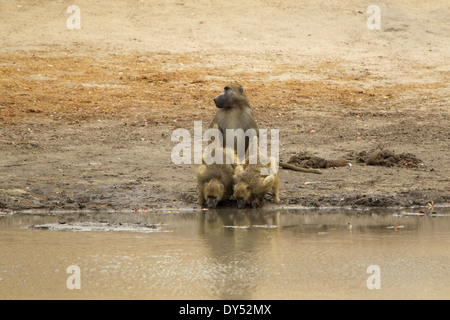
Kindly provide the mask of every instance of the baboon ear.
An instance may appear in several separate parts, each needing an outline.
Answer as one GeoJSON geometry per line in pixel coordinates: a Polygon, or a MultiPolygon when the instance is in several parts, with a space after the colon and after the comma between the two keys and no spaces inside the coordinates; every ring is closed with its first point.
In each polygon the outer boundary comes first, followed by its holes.
{"type": "Polygon", "coordinates": [[[243,86],[241,86],[239,87],[239,91],[242,95],[244,92],[243,86]]]}

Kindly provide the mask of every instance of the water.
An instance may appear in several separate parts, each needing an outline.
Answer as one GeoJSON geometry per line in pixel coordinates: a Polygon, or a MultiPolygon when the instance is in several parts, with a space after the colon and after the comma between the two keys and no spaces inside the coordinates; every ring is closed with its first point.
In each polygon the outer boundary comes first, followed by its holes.
{"type": "Polygon", "coordinates": [[[396,216],[401,210],[387,211],[303,210],[261,211],[225,210],[195,212],[183,211],[112,213],[58,214],[52,215],[20,214],[0,216],[0,299],[450,299],[449,259],[450,253],[450,212],[448,208],[439,208],[437,217],[408,215],[396,216]],[[79,289],[68,289],[67,281],[73,274],[66,271],[72,265],[79,266],[79,289]],[[76,232],[76,221],[84,221],[86,227],[101,221],[101,226],[90,232],[76,232]],[[50,226],[65,228],[72,231],[53,231],[50,226]],[[46,229],[29,229],[28,226],[47,226],[46,229]],[[367,269],[375,265],[379,273],[367,269]],[[368,289],[368,281],[370,287],[379,284],[380,288],[368,289]],[[125,227],[122,232],[116,227],[125,227]]]}

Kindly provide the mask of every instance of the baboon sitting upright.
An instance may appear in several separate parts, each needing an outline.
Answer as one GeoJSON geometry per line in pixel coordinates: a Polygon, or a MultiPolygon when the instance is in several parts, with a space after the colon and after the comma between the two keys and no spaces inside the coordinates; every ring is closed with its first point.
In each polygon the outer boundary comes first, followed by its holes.
{"type": "MultiPolygon", "coordinates": [[[[219,108],[210,126],[211,128],[216,124],[218,128],[221,132],[223,137],[223,146],[227,147],[227,137],[226,130],[231,129],[235,130],[242,129],[244,133],[248,130],[251,129],[255,130],[256,135],[259,135],[258,127],[255,121],[246,96],[242,86],[231,84],[224,88],[224,92],[217,96],[214,100],[216,107],[219,108]]],[[[245,140],[245,150],[247,150],[249,145],[249,140],[248,136],[245,140]]],[[[237,152],[238,143],[235,138],[234,145],[235,152],[237,152]]]]}
{"type": "MultiPolygon", "coordinates": [[[[221,132],[223,137],[223,146],[227,147],[226,138],[226,130],[231,129],[235,130],[242,129],[244,133],[253,128],[256,132],[256,136],[259,137],[259,130],[248,101],[242,86],[231,84],[225,87],[223,92],[218,96],[214,100],[216,107],[219,108],[210,126],[211,128],[216,125],[221,132]]],[[[313,169],[308,169],[300,167],[280,161],[279,165],[284,168],[309,173],[321,174],[321,171],[313,169]]],[[[249,144],[249,139],[247,135],[245,138],[245,151],[247,151],[249,144]]],[[[238,144],[235,138],[234,145],[235,152],[238,152],[237,148],[238,144]]],[[[238,154],[240,159],[241,155],[238,154]]]]}

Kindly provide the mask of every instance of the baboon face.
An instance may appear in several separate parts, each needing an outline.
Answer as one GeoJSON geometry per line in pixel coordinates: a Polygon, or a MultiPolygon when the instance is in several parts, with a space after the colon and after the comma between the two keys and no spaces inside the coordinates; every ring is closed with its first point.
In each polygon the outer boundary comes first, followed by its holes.
{"type": "Polygon", "coordinates": [[[209,209],[213,209],[217,207],[218,202],[219,202],[217,197],[213,196],[207,196],[206,203],[206,205],[209,209]]]}
{"type": "Polygon", "coordinates": [[[212,209],[216,207],[219,201],[222,200],[224,193],[225,189],[223,184],[216,180],[213,180],[208,182],[205,186],[204,190],[204,194],[206,205],[207,207],[212,209]]]}
{"type": "Polygon", "coordinates": [[[235,185],[233,195],[237,202],[237,205],[239,209],[243,209],[251,196],[251,187],[246,183],[241,181],[235,185]]]}
{"type": "Polygon", "coordinates": [[[262,207],[263,205],[263,199],[262,199],[259,197],[254,197],[251,202],[251,206],[253,209],[262,207]]]}
{"type": "Polygon", "coordinates": [[[224,92],[223,92],[218,96],[217,96],[214,100],[216,107],[221,108],[229,108],[233,106],[236,101],[237,100],[242,99],[242,94],[243,96],[244,91],[242,86],[234,85],[229,85],[224,88],[224,92]]]}
{"type": "Polygon", "coordinates": [[[242,209],[245,208],[246,202],[243,198],[236,198],[237,204],[238,209],[242,209]]]}

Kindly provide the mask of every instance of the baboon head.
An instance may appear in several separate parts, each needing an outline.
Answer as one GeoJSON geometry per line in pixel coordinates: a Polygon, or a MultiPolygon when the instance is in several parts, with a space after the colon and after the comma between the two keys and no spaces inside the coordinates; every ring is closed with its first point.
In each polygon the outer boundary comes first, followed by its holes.
{"type": "Polygon", "coordinates": [[[253,197],[252,201],[251,202],[251,206],[253,209],[262,207],[263,205],[263,199],[260,197],[253,197]]]}
{"type": "Polygon", "coordinates": [[[204,189],[204,196],[206,204],[207,207],[213,209],[211,208],[216,208],[217,205],[219,201],[221,201],[224,195],[225,189],[224,185],[218,180],[217,179],[213,179],[205,184],[204,189]]]}
{"type": "Polygon", "coordinates": [[[251,196],[251,189],[250,185],[245,182],[241,181],[234,186],[234,190],[233,197],[236,199],[238,208],[240,209],[244,208],[246,204],[249,200],[251,196]]]}
{"type": "Polygon", "coordinates": [[[244,94],[244,90],[242,86],[231,84],[225,87],[223,92],[218,96],[214,100],[216,107],[221,108],[230,108],[236,106],[240,106],[243,101],[247,104],[247,100],[244,94]]]}

